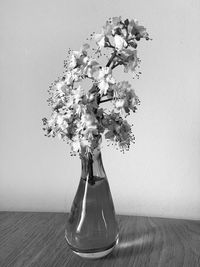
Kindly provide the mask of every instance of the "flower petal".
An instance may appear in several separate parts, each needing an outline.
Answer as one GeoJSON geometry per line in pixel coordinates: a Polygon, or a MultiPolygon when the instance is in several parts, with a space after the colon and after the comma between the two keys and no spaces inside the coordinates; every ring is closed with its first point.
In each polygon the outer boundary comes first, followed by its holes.
{"type": "Polygon", "coordinates": [[[119,50],[121,50],[126,47],[127,47],[127,43],[124,38],[117,34],[114,36],[115,47],[119,50]]]}

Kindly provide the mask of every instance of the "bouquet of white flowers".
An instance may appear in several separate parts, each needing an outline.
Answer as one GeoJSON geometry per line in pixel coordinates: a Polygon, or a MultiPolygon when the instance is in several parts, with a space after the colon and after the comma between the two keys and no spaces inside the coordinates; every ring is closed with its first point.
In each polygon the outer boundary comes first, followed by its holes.
{"type": "Polygon", "coordinates": [[[94,33],[87,39],[90,43],[86,43],[81,47],[80,51],[75,51],[69,50],[67,59],[64,64],[65,71],[62,76],[52,83],[49,89],[49,97],[48,102],[52,109],[52,113],[50,119],[43,118],[43,123],[46,136],[53,137],[57,136],[61,139],[70,143],[71,147],[72,155],[80,153],[83,146],[87,152],[92,152],[97,146],[103,134],[107,140],[108,140],[118,145],[121,151],[128,150],[131,142],[134,142],[134,136],[131,130],[131,126],[125,118],[132,112],[137,111],[137,105],[140,103],[138,98],[128,81],[121,81],[117,82],[113,75],[113,70],[117,67],[121,65],[125,72],[132,72],[135,77],[139,77],[140,73],[138,70],[140,59],[138,58],[136,49],[139,41],[142,39],[150,40],[149,36],[144,27],[138,24],[137,20],[122,20],[121,17],[113,17],[107,21],[98,35],[94,33]],[[109,101],[112,105],[112,109],[108,110],[102,104],[109,101]],[[87,89],[83,88],[86,84],[87,89]]]}

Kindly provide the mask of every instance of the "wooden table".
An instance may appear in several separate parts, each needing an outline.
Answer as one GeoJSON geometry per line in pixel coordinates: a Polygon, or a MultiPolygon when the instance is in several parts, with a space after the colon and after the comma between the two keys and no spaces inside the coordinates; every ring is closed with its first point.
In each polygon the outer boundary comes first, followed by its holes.
{"type": "Polygon", "coordinates": [[[146,267],[168,266],[171,267],[200,267],[200,221],[195,221],[187,220],[129,216],[118,216],[120,231],[120,240],[118,245],[112,253],[104,258],[96,260],[85,260],[72,253],[68,247],[64,238],[64,233],[66,214],[60,213],[12,212],[0,212],[0,266],[3,267],[9,266],[14,267],[27,267],[31,266],[38,267],[62,267],[66,266],[79,267],[100,267],[105,266],[112,267],[146,267]]]}

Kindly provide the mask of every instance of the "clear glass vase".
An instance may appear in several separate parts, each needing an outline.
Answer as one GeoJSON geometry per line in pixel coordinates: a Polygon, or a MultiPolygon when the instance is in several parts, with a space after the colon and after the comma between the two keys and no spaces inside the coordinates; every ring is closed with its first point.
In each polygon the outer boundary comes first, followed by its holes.
{"type": "Polygon", "coordinates": [[[79,184],[71,209],[71,211],[67,219],[66,225],[65,236],[68,244],[73,251],[81,257],[90,258],[100,258],[110,253],[118,242],[118,238],[119,230],[116,218],[114,206],[108,182],[103,165],[100,148],[98,148],[92,153],[83,153],[80,155],[82,168],[81,176],[79,184]]]}

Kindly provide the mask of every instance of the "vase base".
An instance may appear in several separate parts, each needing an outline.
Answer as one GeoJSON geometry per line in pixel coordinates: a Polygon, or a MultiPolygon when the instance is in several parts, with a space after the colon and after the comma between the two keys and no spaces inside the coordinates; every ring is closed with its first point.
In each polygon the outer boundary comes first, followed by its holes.
{"type": "Polygon", "coordinates": [[[107,250],[101,252],[91,253],[81,253],[74,251],[73,252],[79,256],[83,258],[92,259],[96,259],[104,257],[110,253],[112,253],[110,252],[114,249],[114,245],[113,247],[107,250]]]}
{"type": "Polygon", "coordinates": [[[110,246],[108,248],[101,251],[94,251],[92,248],[91,252],[86,251],[88,252],[79,251],[74,249],[70,246],[73,252],[77,255],[83,258],[92,259],[96,259],[104,257],[110,253],[111,253],[114,248],[117,245],[118,241],[118,237],[115,242],[110,246]]]}

